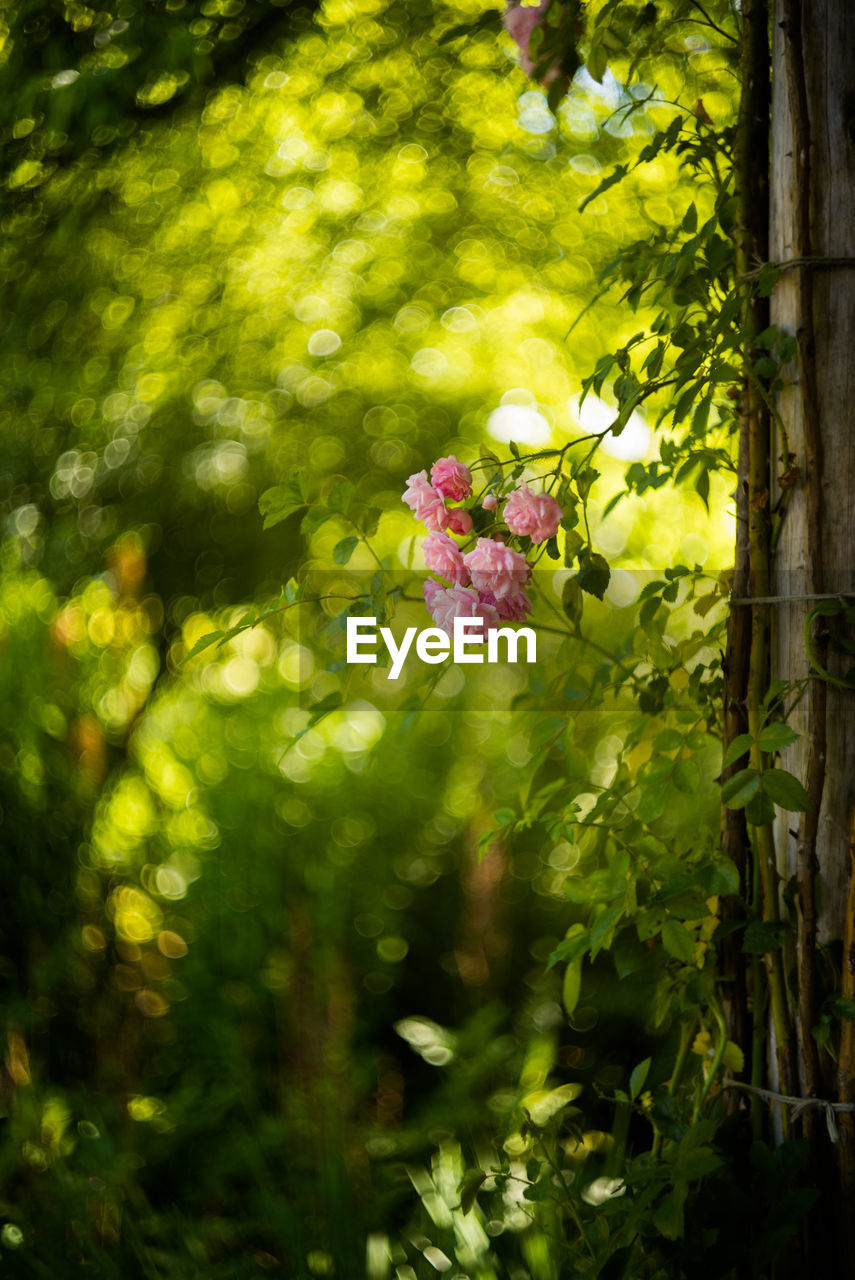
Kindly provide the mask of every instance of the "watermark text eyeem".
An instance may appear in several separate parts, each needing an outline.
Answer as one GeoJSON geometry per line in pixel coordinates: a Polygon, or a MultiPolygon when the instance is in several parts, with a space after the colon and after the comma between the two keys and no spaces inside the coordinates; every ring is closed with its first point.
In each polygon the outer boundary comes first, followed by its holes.
{"type": "Polygon", "coordinates": [[[487,631],[485,652],[482,618],[455,617],[453,624],[453,638],[439,628],[407,628],[398,644],[389,628],[376,626],[376,617],[349,617],[346,622],[346,663],[351,664],[376,664],[378,639],[383,643],[392,661],[388,678],[397,681],[415,639],[415,655],[422,663],[436,665],[450,658],[456,664],[476,664],[506,662],[516,664],[519,660],[520,641],[525,641],[525,663],[536,663],[537,638],[532,628],[493,627],[487,631]],[[500,656],[500,641],[504,642],[504,657],[500,656]]]}

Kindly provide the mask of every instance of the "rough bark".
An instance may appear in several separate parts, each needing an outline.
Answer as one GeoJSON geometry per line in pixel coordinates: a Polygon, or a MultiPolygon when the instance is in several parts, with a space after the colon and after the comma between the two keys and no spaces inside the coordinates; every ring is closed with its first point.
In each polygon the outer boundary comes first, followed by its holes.
{"type": "MultiPolygon", "coordinates": [[[[855,6],[848,0],[815,0],[799,34],[803,47],[810,161],[810,255],[814,263],[784,270],[772,296],[771,321],[782,330],[795,335],[805,318],[812,326],[812,341],[803,356],[813,363],[815,388],[805,388],[803,370],[796,361],[785,372],[785,385],[776,402],[802,477],[791,492],[774,560],[773,594],[796,597],[814,592],[851,592],[855,586],[855,377],[855,264],[822,262],[822,258],[855,259],[855,6]],[[804,393],[815,395],[820,449],[812,442],[804,411],[804,393]],[[816,510],[820,516],[819,545],[814,547],[816,510]],[[800,316],[807,300],[811,316],[800,316]]],[[[855,784],[855,694],[826,684],[827,722],[824,787],[816,824],[815,853],[818,871],[818,936],[820,943],[843,937],[848,884],[848,828],[855,784]]],[[[786,263],[799,256],[797,167],[782,24],[787,0],[777,0],[773,34],[773,78],[770,260],[786,263]]],[[[811,672],[803,635],[809,601],[797,600],[774,608],[773,678],[798,681],[811,672]]],[[[803,737],[784,753],[781,765],[804,781],[809,773],[810,728],[817,723],[810,695],[801,700],[789,720],[803,737]]],[[[784,882],[798,872],[800,815],[787,814],[778,829],[779,868],[784,882]]],[[[778,430],[773,459],[774,486],[787,464],[780,461],[785,445],[778,430]]],[[[839,677],[852,665],[852,658],[830,653],[830,670],[839,677]]]]}
{"type": "MultiPolygon", "coordinates": [[[[841,985],[828,960],[837,953],[823,948],[852,934],[846,926],[850,876],[849,831],[855,785],[855,695],[839,681],[853,661],[827,644],[826,619],[808,616],[823,596],[855,590],[855,371],[852,354],[855,347],[855,7],[850,0],[775,0],[772,53],[770,260],[783,266],[772,297],[771,322],[796,338],[797,352],[775,401],[779,417],[771,459],[772,502],[786,507],[773,562],[772,595],[786,599],[773,607],[771,679],[791,682],[787,701],[802,692],[788,722],[801,736],[778,763],[804,783],[811,804],[806,814],[783,814],[776,824],[777,863],[782,887],[794,882],[797,914],[796,993],[800,1088],[803,1096],[846,1097],[829,1054],[820,1054],[813,1033],[823,989],[841,985]],[[832,674],[832,681],[816,675],[819,667],[832,674]]],[[[802,1125],[810,1143],[809,1180],[822,1191],[809,1231],[811,1255],[825,1274],[835,1229],[852,1211],[834,1213],[830,1194],[835,1164],[819,1112],[807,1111],[802,1125]]],[[[846,1174],[837,1148],[842,1186],[851,1194],[846,1174]]],[[[842,1150],[851,1146],[848,1122],[842,1150]]],[[[841,1240],[840,1261],[849,1253],[841,1240]]]]}

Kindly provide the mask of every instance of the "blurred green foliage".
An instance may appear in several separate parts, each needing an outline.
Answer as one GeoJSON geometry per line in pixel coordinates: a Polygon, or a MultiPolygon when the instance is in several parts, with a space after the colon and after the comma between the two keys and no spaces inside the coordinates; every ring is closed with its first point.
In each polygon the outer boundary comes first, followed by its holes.
{"type": "MultiPolygon", "coordinates": [[[[715,904],[685,902],[655,949],[625,930],[616,968],[597,895],[629,891],[623,856],[545,806],[556,792],[594,826],[613,787],[647,775],[652,893],[690,870],[714,898],[730,885],[715,868],[717,650],[733,521],[727,516],[729,421],[718,407],[700,425],[708,489],[624,479],[657,453],[638,414],[605,455],[585,512],[592,544],[614,570],[606,600],[586,603],[587,636],[554,640],[549,676],[506,670],[421,706],[421,686],[324,670],[332,605],[303,603],[183,662],[197,641],[275,602],[285,581],[361,583],[372,562],[364,545],[337,580],[332,548],[355,527],[394,575],[414,560],[414,524],[399,502],[405,478],[441,453],[563,446],[615,415],[607,387],[580,412],[577,397],[596,362],[683,300],[597,296],[599,274],[627,240],[692,233],[685,211],[715,204],[664,151],[597,195],[602,176],[668,126],[671,99],[702,100],[722,130],[733,121],[730,57],[682,13],[647,89],[580,73],[556,112],[510,61],[495,11],[477,1],[327,0],[313,24],[302,8],[229,4],[7,5],[2,126],[8,141],[0,269],[8,300],[0,365],[0,690],[0,833],[9,870],[0,938],[6,1059],[0,1163],[0,1258],[8,1276],[246,1277],[277,1268],[292,1277],[560,1276],[583,1217],[597,1258],[632,1197],[619,1196],[626,1151],[644,1150],[654,1094],[672,1171],[632,1184],[660,1206],[651,1266],[702,1267],[680,1231],[685,1202],[726,1206],[706,1230],[738,1235],[764,1178],[783,1217],[757,1243],[759,1268],[800,1206],[788,1200],[789,1158],[701,1195],[697,1180],[721,1167],[706,1134],[692,1159],[665,1083],[680,1052],[696,1097],[707,1041],[692,1050],[674,1001],[690,1011],[708,997],[715,904]],[[257,502],[297,484],[307,486],[292,514],[265,533],[257,502]],[[589,906],[601,928],[579,992],[571,983],[589,906]]],[[[567,569],[542,585],[559,610],[567,569]]]]}
{"type": "Polygon", "coordinates": [[[204,4],[175,0],[163,5],[153,0],[120,0],[119,4],[50,3],[43,0],[9,0],[0,7],[0,133],[4,150],[3,174],[4,200],[14,207],[61,168],[91,169],[101,164],[109,148],[123,145],[143,124],[181,104],[197,103],[208,85],[219,80],[241,80],[247,63],[275,39],[290,38],[307,27],[317,6],[306,0],[205,0],[204,4]]]}

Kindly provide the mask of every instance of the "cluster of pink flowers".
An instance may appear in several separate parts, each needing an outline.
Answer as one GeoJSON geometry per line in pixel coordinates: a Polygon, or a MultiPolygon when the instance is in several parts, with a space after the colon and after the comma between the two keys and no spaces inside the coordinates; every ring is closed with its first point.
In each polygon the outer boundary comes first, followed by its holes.
{"type": "Polygon", "coordinates": [[[529,536],[534,543],[544,542],[556,534],[562,515],[561,507],[552,496],[546,493],[535,494],[524,483],[510,495],[503,511],[504,518],[511,532],[519,536],[529,536]]]}
{"type": "Polygon", "coordinates": [[[454,533],[463,536],[472,530],[472,517],[463,509],[447,509],[446,501],[462,501],[472,493],[472,477],[468,469],[452,455],[447,458],[440,459],[432,466],[430,482],[425,469],[409,477],[403,500],[431,532],[442,532],[450,528],[454,533]]]}
{"type": "MultiPolygon", "coordinates": [[[[536,493],[523,483],[508,496],[502,513],[508,532],[491,537],[478,537],[473,548],[464,551],[450,534],[466,537],[473,529],[473,516],[463,507],[448,507],[449,502],[463,503],[472,496],[472,475],[452,454],[433,463],[429,479],[426,469],[409,477],[403,500],[430,532],[422,547],[427,568],[450,586],[429,578],[424,587],[425,603],[437,627],[452,635],[455,617],[482,618],[484,634],[504,621],[523,621],[533,608],[526,589],[532,570],[524,554],[508,545],[507,536],[526,537],[537,545],[555,536],[563,514],[558,502],[547,493],[536,493]]],[[[489,513],[497,509],[499,498],[489,491],[480,502],[483,510],[489,513]]]]}

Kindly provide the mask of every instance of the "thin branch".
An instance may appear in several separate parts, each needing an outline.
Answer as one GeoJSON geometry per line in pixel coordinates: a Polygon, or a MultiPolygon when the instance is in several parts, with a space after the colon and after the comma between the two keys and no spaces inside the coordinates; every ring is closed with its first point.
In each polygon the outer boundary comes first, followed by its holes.
{"type": "Polygon", "coordinates": [[[724,38],[736,44],[740,44],[738,38],[730,33],[727,32],[716,23],[712,19],[700,3],[699,0],[690,0],[691,5],[702,14],[705,20],[705,24],[709,26],[724,38]]]}
{"type": "MultiPolygon", "coordinates": [[[[798,1025],[802,1078],[806,1097],[816,1096],[821,1080],[818,1047],[812,1031],[817,1019],[816,996],[816,957],[818,924],[815,885],[818,874],[817,843],[826,769],[827,727],[827,680],[814,680],[808,690],[806,791],[810,802],[806,812],[801,813],[797,846],[798,920],[798,1025]]],[[[796,331],[800,395],[805,454],[805,533],[806,537],[805,580],[808,591],[823,592],[823,556],[822,443],[814,346],[813,277],[805,262],[798,268],[796,286],[796,331]]],[[[803,41],[803,13],[801,0],[782,0],[781,13],[792,135],[793,244],[796,258],[811,258],[811,135],[803,41]]],[[[818,1162],[816,1117],[806,1111],[803,1122],[804,1132],[811,1144],[811,1163],[818,1162]]],[[[804,627],[811,663],[820,673],[825,665],[824,643],[818,641],[819,653],[814,655],[810,641],[811,611],[804,627]]]]}

